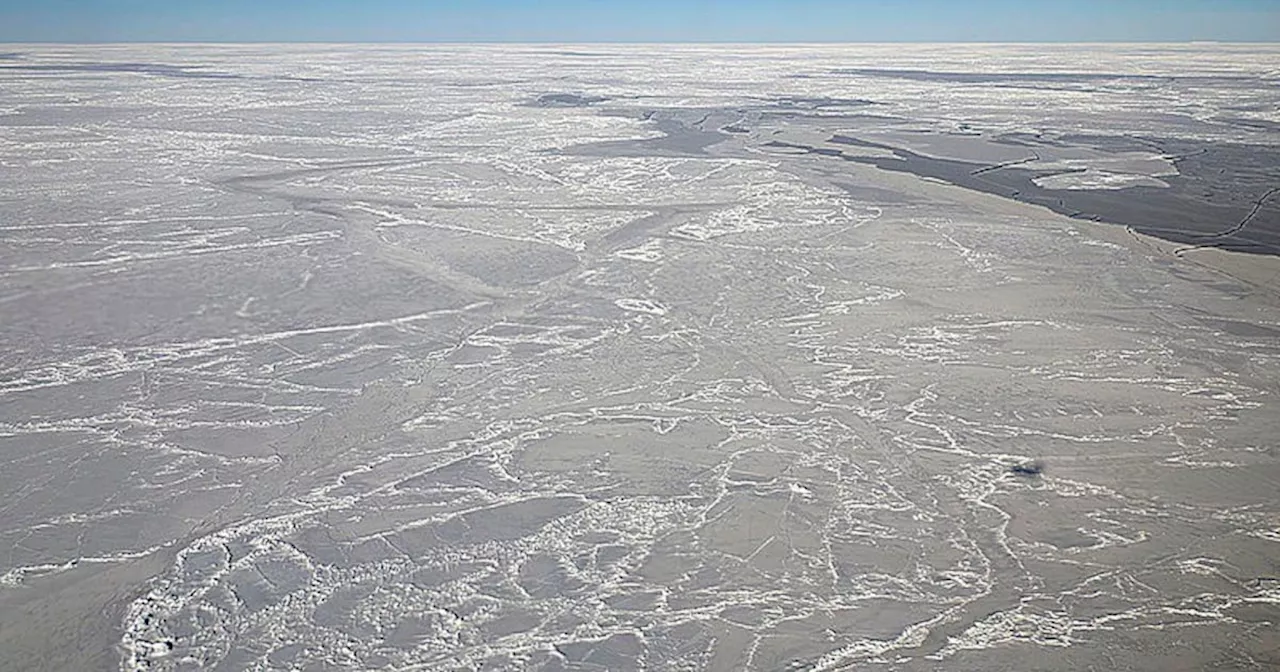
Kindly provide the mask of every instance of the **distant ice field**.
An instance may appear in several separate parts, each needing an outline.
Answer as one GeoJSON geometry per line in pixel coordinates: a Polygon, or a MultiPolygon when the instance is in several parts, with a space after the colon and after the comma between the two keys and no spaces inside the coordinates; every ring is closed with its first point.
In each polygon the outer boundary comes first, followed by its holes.
{"type": "Polygon", "coordinates": [[[1280,666],[1280,451],[1280,47],[1249,45],[978,46],[400,45],[14,45],[0,62],[0,493],[0,670],[1072,670],[1265,669],[1280,666]]]}

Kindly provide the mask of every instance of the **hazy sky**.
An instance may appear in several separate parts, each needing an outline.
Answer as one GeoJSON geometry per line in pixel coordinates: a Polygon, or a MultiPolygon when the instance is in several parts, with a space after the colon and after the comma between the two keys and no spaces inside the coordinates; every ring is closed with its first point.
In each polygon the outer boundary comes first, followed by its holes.
{"type": "Polygon", "coordinates": [[[1280,0],[304,0],[0,0],[0,41],[542,41],[571,42],[648,41],[782,41],[1185,41],[1189,40],[1280,41],[1280,0]]]}

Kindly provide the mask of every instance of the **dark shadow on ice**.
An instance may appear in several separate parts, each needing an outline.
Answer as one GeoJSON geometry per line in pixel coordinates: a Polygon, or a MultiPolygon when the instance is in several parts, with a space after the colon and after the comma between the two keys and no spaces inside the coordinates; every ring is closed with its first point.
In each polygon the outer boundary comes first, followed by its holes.
{"type": "Polygon", "coordinates": [[[1032,460],[1025,462],[1018,463],[1008,467],[1009,473],[1026,478],[1037,478],[1043,474],[1045,466],[1040,460],[1032,460]]]}

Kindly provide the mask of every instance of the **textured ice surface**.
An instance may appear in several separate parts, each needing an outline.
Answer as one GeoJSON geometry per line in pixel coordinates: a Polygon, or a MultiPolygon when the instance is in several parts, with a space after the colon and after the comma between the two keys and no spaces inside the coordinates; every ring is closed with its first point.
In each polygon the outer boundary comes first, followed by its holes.
{"type": "Polygon", "coordinates": [[[1079,171],[1057,174],[1033,179],[1034,183],[1047,189],[1087,190],[1096,189],[1121,189],[1137,186],[1168,188],[1168,183],[1153,177],[1128,173],[1117,173],[1093,169],[1085,169],[1079,171]]]}
{"type": "Polygon", "coordinates": [[[1116,188],[1115,174],[1160,180],[1174,161],[1155,148],[1109,147],[1130,136],[1274,147],[1280,50],[1269,47],[638,47],[24,47],[0,66],[0,600],[0,669],[420,670],[1264,669],[1278,665],[1280,483],[1280,316],[1274,295],[1097,225],[836,158],[839,151],[886,157],[885,149],[829,142],[839,134],[987,167],[1040,160],[1051,189],[1116,188]],[[1010,469],[1039,461],[1038,475],[1010,469]]]}

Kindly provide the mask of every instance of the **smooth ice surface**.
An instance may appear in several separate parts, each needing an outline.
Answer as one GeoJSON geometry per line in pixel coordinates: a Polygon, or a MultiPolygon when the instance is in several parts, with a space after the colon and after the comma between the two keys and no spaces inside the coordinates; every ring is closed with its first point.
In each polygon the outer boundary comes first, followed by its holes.
{"type": "MultiPolygon", "coordinates": [[[[1276,175],[1280,47],[658,47],[20,46],[0,64],[0,545],[0,670],[791,670],[1266,669],[1279,665],[1280,575],[1280,316],[1274,282],[1251,282],[1231,264],[1269,269],[1276,175]],[[993,178],[1013,172],[1059,192],[1174,193],[1223,216],[1177,255],[1147,237],[956,186],[949,174],[993,178]],[[1259,254],[1203,257],[1226,238],[1259,254]],[[1207,169],[1202,156],[1229,157],[1239,174],[1207,169]],[[933,160],[942,176],[908,174],[933,160]]],[[[1122,201],[1097,200],[1097,212],[1125,223],[1122,201]]]]}

